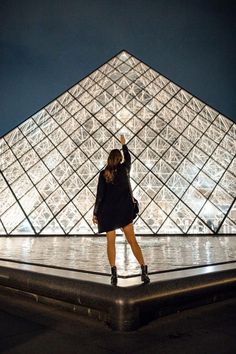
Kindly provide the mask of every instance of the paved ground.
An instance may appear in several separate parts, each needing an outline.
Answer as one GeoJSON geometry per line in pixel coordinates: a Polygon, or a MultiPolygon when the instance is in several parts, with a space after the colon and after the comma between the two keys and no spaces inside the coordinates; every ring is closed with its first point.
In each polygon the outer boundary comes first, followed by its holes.
{"type": "MultiPolygon", "coordinates": [[[[0,258],[50,265],[65,267],[89,271],[95,271],[103,273],[110,273],[106,252],[106,238],[101,236],[85,237],[0,237],[0,258]]],[[[194,237],[183,236],[161,237],[157,236],[147,237],[137,237],[143,252],[144,256],[150,272],[209,264],[236,260],[236,236],[223,236],[211,237],[204,236],[194,237]]],[[[119,275],[123,275],[138,274],[140,270],[136,260],[133,255],[128,244],[121,235],[117,239],[117,264],[119,275]]]]}
{"type": "Polygon", "coordinates": [[[72,353],[81,354],[176,354],[236,354],[236,299],[231,299],[226,301],[179,313],[157,320],[134,332],[124,333],[112,331],[102,323],[80,316],[56,310],[40,304],[36,305],[30,304],[28,300],[21,301],[0,295],[0,353],[13,354],[68,354],[72,353]]]}

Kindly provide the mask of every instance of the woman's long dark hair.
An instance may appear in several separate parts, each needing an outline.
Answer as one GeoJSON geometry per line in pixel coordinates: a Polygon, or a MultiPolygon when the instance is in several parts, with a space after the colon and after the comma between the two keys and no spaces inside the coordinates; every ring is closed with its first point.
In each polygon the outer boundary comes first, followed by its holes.
{"type": "Polygon", "coordinates": [[[122,160],[122,155],[119,149],[113,149],[108,156],[107,165],[104,172],[104,176],[107,183],[112,183],[114,179],[115,173],[115,171],[122,160]]]}

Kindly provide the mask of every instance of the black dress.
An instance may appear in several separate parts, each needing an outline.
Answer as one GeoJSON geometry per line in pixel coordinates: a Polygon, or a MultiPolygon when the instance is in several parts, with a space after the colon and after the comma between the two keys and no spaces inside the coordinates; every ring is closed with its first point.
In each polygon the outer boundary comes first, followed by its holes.
{"type": "Polygon", "coordinates": [[[125,226],[129,224],[133,221],[134,217],[133,199],[130,191],[129,178],[129,174],[131,166],[131,158],[130,154],[126,145],[122,145],[122,149],[124,154],[124,162],[119,164],[117,168],[113,182],[107,183],[104,176],[104,170],[101,171],[99,177],[96,200],[94,210],[94,214],[97,218],[98,222],[98,232],[100,233],[114,230],[125,226]]]}

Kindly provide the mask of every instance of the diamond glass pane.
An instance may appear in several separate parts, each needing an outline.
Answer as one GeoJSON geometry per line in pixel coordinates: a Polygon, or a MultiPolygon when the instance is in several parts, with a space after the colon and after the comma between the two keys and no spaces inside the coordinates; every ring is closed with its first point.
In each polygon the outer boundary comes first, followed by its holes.
{"type": "Polygon", "coordinates": [[[228,210],[232,204],[234,199],[233,198],[233,197],[228,194],[224,189],[219,186],[217,186],[209,199],[212,203],[220,209],[223,213],[227,213],[228,210]]]}
{"type": "Polygon", "coordinates": [[[193,212],[183,203],[180,201],[176,206],[172,212],[170,216],[172,220],[176,223],[183,232],[187,232],[192,223],[195,218],[195,216],[193,212]]]}
{"type": "Polygon", "coordinates": [[[25,194],[24,195],[19,201],[22,207],[27,214],[31,213],[43,200],[36,188],[33,188],[25,194]]]}
{"type": "Polygon", "coordinates": [[[226,172],[223,176],[219,183],[225,190],[235,198],[236,196],[236,179],[235,175],[231,174],[230,172],[226,172]]]}
{"type": "Polygon", "coordinates": [[[2,222],[8,233],[11,233],[14,228],[25,218],[25,216],[22,210],[18,204],[19,203],[16,203],[8,209],[1,217],[2,222]]]}
{"type": "Polygon", "coordinates": [[[156,203],[152,202],[151,202],[144,211],[141,215],[141,217],[148,225],[152,232],[156,233],[166,218],[166,215],[156,203]]]}
{"type": "Polygon", "coordinates": [[[29,220],[30,220],[36,232],[40,232],[43,228],[53,217],[53,215],[50,210],[44,202],[38,206],[29,216],[29,220]]]}
{"type": "Polygon", "coordinates": [[[163,185],[163,184],[155,175],[150,172],[150,173],[147,174],[141,182],[140,185],[145,192],[152,198],[154,198],[154,197],[161,188],[163,185]]]}
{"type": "Polygon", "coordinates": [[[59,223],[63,229],[65,233],[68,233],[74,227],[81,218],[82,217],[78,210],[72,202],[71,202],[66,205],[66,206],[56,217],[59,223]]]}
{"type": "Polygon", "coordinates": [[[12,147],[12,150],[17,158],[19,158],[31,149],[31,145],[30,144],[27,140],[27,138],[26,140],[25,138],[21,140],[12,147]]]}
{"type": "Polygon", "coordinates": [[[52,213],[55,214],[59,212],[69,201],[69,199],[68,197],[62,188],[59,188],[49,196],[45,201],[52,213]]]}
{"type": "Polygon", "coordinates": [[[39,192],[42,196],[42,197],[46,199],[50,194],[54,192],[54,191],[58,186],[59,185],[56,180],[53,176],[54,175],[49,174],[39,182],[36,186],[39,192]]]}
{"type": "Polygon", "coordinates": [[[210,197],[209,196],[213,190],[216,184],[214,181],[203,172],[200,172],[196,177],[193,182],[192,185],[202,194],[206,197],[210,197]]]}
{"type": "Polygon", "coordinates": [[[78,173],[73,173],[67,180],[63,182],[62,187],[63,189],[69,197],[70,198],[72,198],[83,188],[84,184],[81,179],[77,174],[78,173]]]}
{"type": "Polygon", "coordinates": [[[224,214],[209,201],[207,201],[200,213],[199,215],[205,222],[212,231],[215,232],[217,231],[223,219],[224,215],[224,214]]]}
{"type": "Polygon", "coordinates": [[[193,187],[191,185],[185,193],[182,199],[195,213],[198,213],[206,201],[206,198],[193,187]]]}
{"type": "Polygon", "coordinates": [[[169,214],[174,207],[178,201],[178,199],[168,188],[164,186],[159,192],[155,198],[154,199],[154,200],[161,208],[166,214],[169,214]]]}
{"type": "Polygon", "coordinates": [[[7,168],[3,173],[6,179],[10,184],[12,183],[20,176],[24,173],[24,171],[18,161],[16,161],[7,168]]]}
{"type": "Polygon", "coordinates": [[[23,174],[20,178],[15,181],[11,186],[12,189],[17,198],[21,198],[28,190],[32,188],[33,184],[29,178],[26,174],[23,174]]]}
{"type": "Polygon", "coordinates": [[[8,188],[1,193],[0,194],[1,201],[0,206],[0,216],[12,205],[14,204],[16,200],[15,199],[13,195],[11,190],[8,188]]]}
{"type": "Polygon", "coordinates": [[[179,198],[182,197],[182,196],[188,187],[189,185],[188,181],[181,176],[181,175],[176,172],[174,172],[167,182],[167,184],[168,188],[176,194],[179,198]]]}

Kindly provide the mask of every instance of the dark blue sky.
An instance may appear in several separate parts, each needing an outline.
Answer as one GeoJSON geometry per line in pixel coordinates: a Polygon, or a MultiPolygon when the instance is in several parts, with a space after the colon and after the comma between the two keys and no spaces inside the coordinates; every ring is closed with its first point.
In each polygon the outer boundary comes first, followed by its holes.
{"type": "Polygon", "coordinates": [[[50,101],[124,48],[152,67],[236,122],[236,1],[232,0],[91,0],[0,0],[0,104],[1,108],[0,123],[0,137],[6,133],[50,101]]]}

